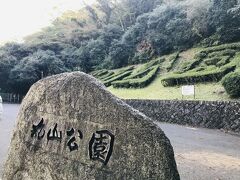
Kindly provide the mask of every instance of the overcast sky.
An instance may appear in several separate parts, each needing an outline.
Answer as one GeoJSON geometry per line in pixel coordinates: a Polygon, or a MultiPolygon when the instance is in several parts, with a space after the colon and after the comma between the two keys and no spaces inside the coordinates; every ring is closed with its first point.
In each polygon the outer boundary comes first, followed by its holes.
{"type": "MultiPolygon", "coordinates": [[[[64,11],[71,10],[77,10],[83,7],[83,0],[0,0],[0,45],[8,41],[22,41],[23,37],[38,31],[42,28],[47,26],[51,24],[52,20],[61,15],[64,11]]],[[[93,0],[85,0],[86,3],[91,4],[95,1],[93,0]]]]}

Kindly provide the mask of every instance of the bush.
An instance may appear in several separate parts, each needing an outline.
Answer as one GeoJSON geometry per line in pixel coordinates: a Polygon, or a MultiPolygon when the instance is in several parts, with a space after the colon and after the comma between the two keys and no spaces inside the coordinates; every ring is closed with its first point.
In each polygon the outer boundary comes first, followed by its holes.
{"type": "Polygon", "coordinates": [[[134,67],[132,66],[124,68],[123,68],[116,71],[111,75],[101,79],[103,80],[101,81],[107,81],[124,73],[128,71],[132,71],[134,67]]]}
{"type": "Polygon", "coordinates": [[[133,72],[134,74],[143,72],[148,69],[151,68],[156,65],[160,63],[166,59],[162,58],[160,59],[154,60],[147,63],[139,67],[133,72]]]}
{"type": "Polygon", "coordinates": [[[140,78],[146,75],[151,69],[152,68],[148,68],[148,69],[140,71],[140,72],[133,74],[123,79],[125,80],[129,79],[133,79],[140,78]]]}
{"type": "Polygon", "coordinates": [[[218,57],[213,57],[211,58],[205,59],[204,62],[206,65],[215,65],[222,59],[218,57]]]}
{"type": "Polygon", "coordinates": [[[93,75],[91,76],[98,77],[104,75],[108,73],[108,70],[104,69],[102,70],[95,71],[91,73],[93,75]]]}
{"type": "Polygon", "coordinates": [[[112,83],[113,87],[116,88],[141,88],[145,87],[151,83],[153,81],[157,74],[159,67],[158,65],[157,65],[153,67],[149,73],[145,76],[141,78],[133,79],[129,79],[120,81],[116,81],[112,83]]]}
{"type": "Polygon", "coordinates": [[[169,73],[170,69],[171,71],[173,67],[177,60],[178,60],[179,56],[179,52],[178,52],[174,54],[169,57],[169,59],[170,63],[168,67],[166,68],[169,73]]]}
{"type": "Polygon", "coordinates": [[[238,69],[238,71],[227,74],[222,80],[222,84],[228,94],[232,97],[240,97],[240,72],[238,69]]]}
{"type": "Polygon", "coordinates": [[[230,49],[226,49],[222,51],[213,52],[208,55],[209,58],[215,57],[228,56],[232,57],[236,54],[236,50],[230,49]]]}
{"type": "Polygon", "coordinates": [[[190,84],[199,82],[218,81],[222,79],[222,77],[223,77],[230,72],[235,70],[236,66],[235,64],[230,63],[220,68],[215,68],[215,70],[214,71],[210,65],[211,68],[204,70],[206,71],[193,72],[189,72],[181,74],[175,74],[162,79],[161,83],[162,81],[163,86],[167,87],[168,86],[172,86],[184,84],[190,84]]]}
{"type": "Polygon", "coordinates": [[[208,54],[213,52],[216,51],[222,51],[226,49],[229,49],[240,50],[240,43],[234,43],[230,44],[226,44],[218,46],[217,46],[206,48],[200,52],[203,53],[208,54]]]}
{"type": "Polygon", "coordinates": [[[220,61],[215,65],[218,67],[220,67],[229,63],[231,58],[230,56],[224,56],[220,59],[222,60],[220,61]]]}
{"type": "Polygon", "coordinates": [[[109,71],[108,73],[103,75],[99,77],[97,78],[101,80],[102,80],[108,77],[113,75],[115,73],[113,71],[109,71]]]}
{"type": "Polygon", "coordinates": [[[111,86],[112,82],[119,80],[121,80],[126,77],[130,75],[132,73],[131,69],[130,71],[125,72],[116,76],[115,76],[112,78],[106,81],[103,81],[103,82],[106,87],[111,86]]]}

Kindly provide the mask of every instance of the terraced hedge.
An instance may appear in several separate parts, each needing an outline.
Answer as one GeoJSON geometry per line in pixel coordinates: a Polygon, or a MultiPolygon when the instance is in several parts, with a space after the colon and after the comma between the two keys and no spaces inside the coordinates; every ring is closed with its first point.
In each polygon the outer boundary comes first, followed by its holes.
{"type": "Polygon", "coordinates": [[[152,67],[147,75],[144,76],[140,78],[131,79],[127,79],[119,81],[116,81],[112,83],[113,87],[116,88],[141,88],[145,87],[151,83],[154,79],[157,74],[159,67],[159,65],[155,65],[157,66],[152,67]]]}
{"type": "Polygon", "coordinates": [[[179,57],[179,52],[176,53],[169,57],[169,59],[170,63],[168,67],[166,68],[169,73],[170,69],[171,71],[174,65],[177,61],[179,57]]]}
{"type": "Polygon", "coordinates": [[[133,66],[129,66],[131,67],[123,68],[115,72],[109,76],[108,76],[104,78],[102,78],[102,81],[105,82],[114,78],[121,75],[122,74],[126,73],[125,72],[131,71],[135,68],[133,66]]]}
{"type": "Polygon", "coordinates": [[[162,79],[161,81],[163,85],[163,86],[167,87],[168,86],[172,86],[185,84],[189,84],[201,82],[208,82],[217,81],[221,80],[224,76],[230,72],[234,71],[236,67],[236,64],[230,63],[226,65],[221,67],[222,68],[215,68],[215,70],[210,70],[208,69],[204,71],[194,72],[189,72],[181,74],[175,74],[162,79]]]}
{"type": "Polygon", "coordinates": [[[123,73],[113,77],[114,78],[109,79],[105,81],[103,81],[103,83],[106,87],[111,86],[114,81],[121,80],[126,77],[130,75],[132,72],[132,70],[128,71],[127,71],[123,73]]]}
{"type": "Polygon", "coordinates": [[[222,51],[228,49],[240,50],[240,43],[233,43],[231,44],[226,44],[218,46],[217,46],[206,48],[205,49],[201,51],[201,53],[205,53],[207,54],[217,51],[222,51]]]}
{"type": "Polygon", "coordinates": [[[102,76],[108,73],[108,70],[105,69],[101,70],[95,71],[91,73],[93,75],[91,76],[98,77],[102,76]]]}

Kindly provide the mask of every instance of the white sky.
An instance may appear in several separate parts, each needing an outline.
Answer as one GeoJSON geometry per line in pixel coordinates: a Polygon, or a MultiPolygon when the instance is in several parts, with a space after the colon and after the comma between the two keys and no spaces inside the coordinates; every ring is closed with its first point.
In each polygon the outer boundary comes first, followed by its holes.
{"type": "MultiPolygon", "coordinates": [[[[64,11],[71,10],[79,10],[83,5],[83,0],[0,0],[0,45],[8,41],[22,41],[22,38],[28,35],[38,31],[42,28],[47,26],[51,24],[52,20],[61,15],[64,11]]],[[[91,4],[96,0],[84,0],[87,4],[91,4]]]]}

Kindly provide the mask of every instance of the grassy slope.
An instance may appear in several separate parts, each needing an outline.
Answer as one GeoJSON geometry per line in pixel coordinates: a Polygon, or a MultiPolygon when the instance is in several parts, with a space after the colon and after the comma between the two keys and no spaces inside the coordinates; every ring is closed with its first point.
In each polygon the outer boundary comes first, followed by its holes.
{"type": "MultiPolygon", "coordinates": [[[[140,89],[116,89],[112,87],[109,87],[108,90],[118,97],[125,99],[171,99],[169,100],[178,99],[182,99],[181,91],[181,87],[180,86],[172,87],[164,87],[161,83],[161,79],[168,74],[167,73],[167,72],[160,68],[160,72],[162,73],[157,76],[157,77],[148,87],[140,89]]],[[[224,90],[224,89],[219,81],[218,83],[200,83],[195,85],[196,89],[196,95],[195,100],[231,100],[224,90]]],[[[194,56],[197,52],[201,50],[201,48],[193,48],[181,53],[180,53],[178,61],[176,66],[173,67],[172,72],[176,71],[181,65],[184,61],[188,60],[192,60],[194,56]]],[[[184,99],[194,100],[193,96],[186,97],[185,95],[184,99]]],[[[165,61],[162,65],[162,67],[167,66],[169,62],[165,61]]]]}
{"type": "MultiPolygon", "coordinates": [[[[148,87],[140,89],[116,89],[112,87],[109,87],[108,90],[118,97],[125,99],[177,99],[182,99],[181,92],[181,87],[163,87],[161,83],[161,78],[163,77],[159,75],[148,87]]],[[[203,84],[197,84],[196,87],[196,100],[231,100],[225,92],[221,93],[223,90],[223,88],[220,83],[207,83],[203,84]]],[[[187,96],[183,98],[185,99],[189,99],[194,100],[193,96],[189,96],[188,98],[187,96]]]]}

